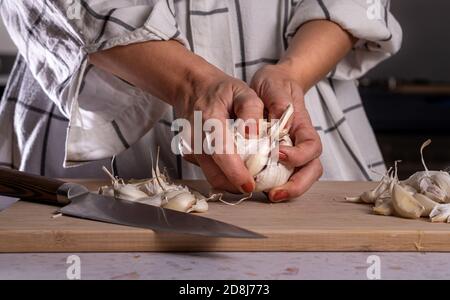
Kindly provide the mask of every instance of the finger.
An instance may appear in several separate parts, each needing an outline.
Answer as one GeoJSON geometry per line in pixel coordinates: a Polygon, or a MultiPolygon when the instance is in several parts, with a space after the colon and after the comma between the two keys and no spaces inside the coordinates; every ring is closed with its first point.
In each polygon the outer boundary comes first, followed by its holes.
{"type": "Polygon", "coordinates": [[[238,129],[247,136],[258,136],[258,123],[263,117],[264,105],[261,99],[251,90],[242,92],[242,93],[236,96],[233,103],[233,107],[236,117],[244,121],[245,123],[245,130],[241,130],[241,128],[238,129]]]}
{"type": "Polygon", "coordinates": [[[196,155],[196,160],[199,166],[203,171],[204,174],[208,181],[211,185],[213,189],[228,191],[234,193],[238,193],[239,191],[238,189],[234,188],[233,184],[231,184],[221,170],[216,164],[210,156],[204,155],[196,155]]]}
{"type": "Polygon", "coordinates": [[[322,152],[322,146],[320,138],[315,129],[311,126],[303,129],[297,129],[295,133],[295,147],[280,145],[279,150],[279,156],[281,161],[285,164],[292,167],[300,167],[305,165],[315,159],[319,158],[322,152]]]}
{"type": "Polygon", "coordinates": [[[322,166],[319,159],[315,159],[306,165],[293,175],[287,183],[279,187],[274,188],[269,191],[269,199],[273,202],[279,202],[298,197],[302,195],[322,176],[323,170],[322,166]]]}
{"type": "Polygon", "coordinates": [[[249,193],[253,191],[255,187],[255,183],[253,178],[244,163],[244,162],[237,152],[234,140],[234,133],[230,129],[225,118],[219,114],[207,116],[210,118],[214,118],[216,125],[222,125],[215,128],[214,133],[209,134],[211,141],[207,143],[212,145],[212,139],[214,139],[214,145],[210,154],[215,163],[221,170],[231,184],[243,193],[249,193]]]}
{"type": "MultiPolygon", "coordinates": [[[[268,116],[270,120],[280,119],[283,114],[286,110],[288,106],[294,102],[292,95],[287,92],[280,87],[273,87],[262,96],[262,98],[268,112],[268,116]]],[[[291,126],[293,121],[293,117],[291,117],[286,124],[285,128],[289,129],[291,126]]],[[[295,105],[294,110],[295,112],[295,105]]]]}
{"type": "Polygon", "coordinates": [[[253,178],[241,158],[238,154],[213,154],[212,157],[214,161],[219,167],[225,175],[226,177],[233,185],[235,187],[244,193],[248,193],[252,192],[255,188],[255,183],[253,178]]]}

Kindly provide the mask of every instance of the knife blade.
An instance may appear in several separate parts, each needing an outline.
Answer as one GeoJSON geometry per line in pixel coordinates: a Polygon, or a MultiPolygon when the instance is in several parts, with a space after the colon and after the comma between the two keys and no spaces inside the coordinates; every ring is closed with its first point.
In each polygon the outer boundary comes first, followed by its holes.
{"type": "Polygon", "coordinates": [[[18,201],[19,200],[18,198],[14,198],[8,197],[0,196],[0,212],[8,208],[18,201]]]}
{"type": "Polygon", "coordinates": [[[212,219],[190,214],[125,200],[96,194],[79,184],[62,182],[58,180],[30,174],[0,167],[0,195],[20,198],[24,200],[49,204],[63,206],[59,211],[64,214],[69,216],[98,221],[128,226],[144,228],[160,231],[215,237],[242,238],[264,238],[264,236],[240,227],[212,219]]]}

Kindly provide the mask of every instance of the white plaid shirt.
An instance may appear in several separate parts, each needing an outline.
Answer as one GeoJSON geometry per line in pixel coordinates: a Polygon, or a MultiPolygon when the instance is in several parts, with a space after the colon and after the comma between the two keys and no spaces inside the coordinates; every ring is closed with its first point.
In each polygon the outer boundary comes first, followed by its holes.
{"type": "Polygon", "coordinates": [[[353,49],[328,75],[306,94],[305,101],[313,122],[321,137],[325,149],[321,158],[325,171],[322,179],[347,180],[372,180],[371,166],[379,171],[385,169],[382,157],[361,103],[355,80],[373,67],[399,50],[402,37],[401,27],[389,12],[389,1],[342,0],[108,0],[0,0],[0,11],[8,30],[20,53],[3,98],[0,103],[0,164],[44,175],[62,177],[101,177],[100,165],[108,163],[111,156],[118,155],[113,167],[124,177],[149,177],[151,164],[150,149],[161,147],[162,161],[173,177],[198,178],[202,175],[198,168],[183,161],[169,150],[173,133],[169,129],[174,115],[171,107],[151,95],[88,63],[87,54],[121,45],[154,40],[175,39],[225,72],[247,82],[262,65],[276,63],[288,46],[291,38],[303,23],[317,19],[328,19],[340,25],[359,40],[353,49]],[[62,168],[66,167],[82,165],[76,168],[62,168]]]}

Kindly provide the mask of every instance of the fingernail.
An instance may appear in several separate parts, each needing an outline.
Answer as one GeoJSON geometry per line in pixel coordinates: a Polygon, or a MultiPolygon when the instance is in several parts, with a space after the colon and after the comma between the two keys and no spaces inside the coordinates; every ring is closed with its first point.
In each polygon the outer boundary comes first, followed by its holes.
{"type": "Polygon", "coordinates": [[[288,157],[285,153],[281,152],[279,152],[279,160],[284,161],[285,161],[289,158],[288,157]]]}
{"type": "Polygon", "coordinates": [[[241,188],[245,193],[249,193],[253,192],[254,188],[253,182],[249,181],[251,182],[247,182],[247,183],[242,185],[241,188]]]}
{"type": "Polygon", "coordinates": [[[277,202],[284,200],[286,200],[290,197],[289,196],[288,192],[287,192],[283,190],[278,190],[280,191],[275,192],[274,197],[273,195],[272,201],[277,202]]]}
{"type": "Polygon", "coordinates": [[[257,137],[258,135],[259,137],[259,128],[256,126],[252,128],[251,128],[248,126],[246,126],[245,129],[245,136],[248,137],[253,137],[253,135],[257,137]]]}

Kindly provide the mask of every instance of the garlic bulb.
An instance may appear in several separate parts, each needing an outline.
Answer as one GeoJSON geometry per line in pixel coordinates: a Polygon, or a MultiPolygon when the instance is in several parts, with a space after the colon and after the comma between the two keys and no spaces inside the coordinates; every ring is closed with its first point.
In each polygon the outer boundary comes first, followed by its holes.
{"type": "Polygon", "coordinates": [[[295,170],[280,163],[277,157],[273,157],[273,151],[277,149],[278,145],[283,145],[292,146],[293,144],[285,127],[293,113],[293,105],[290,104],[279,120],[270,126],[268,122],[263,122],[262,127],[257,138],[253,138],[247,139],[238,133],[236,134],[235,141],[237,149],[250,173],[254,177],[256,185],[255,192],[267,191],[274,187],[282,185],[288,181],[295,170]]]}
{"type": "Polygon", "coordinates": [[[401,217],[414,219],[429,216],[432,222],[450,222],[450,174],[443,171],[432,171],[428,170],[423,157],[423,150],[432,143],[428,139],[420,148],[421,159],[424,166],[425,171],[417,172],[404,181],[399,181],[397,174],[397,165],[396,163],[394,173],[390,168],[383,176],[379,184],[373,190],[365,192],[357,197],[347,197],[347,201],[374,204],[373,212],[382,215],[396,215],[401,217]]]}

